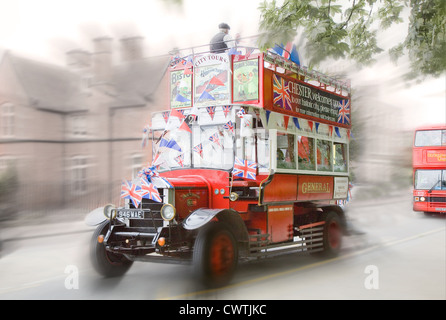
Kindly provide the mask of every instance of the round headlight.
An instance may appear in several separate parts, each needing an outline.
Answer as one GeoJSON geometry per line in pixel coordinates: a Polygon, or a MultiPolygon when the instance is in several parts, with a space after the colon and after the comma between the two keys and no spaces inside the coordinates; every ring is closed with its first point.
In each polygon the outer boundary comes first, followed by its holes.
{"type": "Polygon", "coordinates": [[[239,195],[237,193],[233,192],[231,192],[231,194],[229,196],[230,201],[236,201],[239,197],[239,195]]]}
{"type": "Polygon", "coordinates": [[[105,206],[104,207],[103,212],[106,218],[110,220],[110,219],[114,219],[116,215],[116,211],[113,209],[117,209],[116,208],[113,204],[109,204],[105,206]]]}
{"type": "Polygon", "coordinates": [[[165,204],[161,209],[161,218],[162,216],[163,220],[168,221],[172,220],[175,216],[176,210],[173,206],[169,204],[165,204]]]}
{"type": "Polygon", "coordinates": [[[420,199],[420,201],[425,201],[425,197],[421,196],[420,199]]]}

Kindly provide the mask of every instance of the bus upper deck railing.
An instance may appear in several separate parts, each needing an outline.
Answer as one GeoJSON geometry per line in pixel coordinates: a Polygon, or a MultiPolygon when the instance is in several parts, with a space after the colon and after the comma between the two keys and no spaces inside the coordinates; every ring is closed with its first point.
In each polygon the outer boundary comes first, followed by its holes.
{"type": "MultiPolygon", "coordinates": [[[[312,83],[322,87],[327,90],[342,94],[351,94],[351,88],[350,81],[337,79],[305,66],[302,66],[278,54],[272,49],[262,51],[258,48],[253,46],[242,46],[238,45],[232,48],[226,49],[225,53],[229,56],[236,56],[239,61],[244,60],[248,60],[251,55],[256,54],[262,54],[263,61],[271,64],[274,69],[277,67],[297,75],[299,79],[307,83],[312,83]]],[[[193,63],[197,57],[212,53],[209,47],[209,43],[208,45],[203,45],[179,49],[174,49],[168,53],[172,56],[171,67],[178,67],[179,64],[183,64],[185,68],[192,66],[187,63],[193,63]]]]}

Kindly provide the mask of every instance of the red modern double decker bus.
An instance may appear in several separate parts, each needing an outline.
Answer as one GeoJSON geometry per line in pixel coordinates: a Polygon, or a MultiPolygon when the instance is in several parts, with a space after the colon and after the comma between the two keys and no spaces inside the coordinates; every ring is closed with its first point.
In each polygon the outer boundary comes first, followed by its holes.
{"type": "Polygon", "coordinates": [[[423,212],[427,214],[438,213],[446,213],[446,125],[437,125],[433,126],[427,126],[418,128],[415,132],[413,150],[413,180],[414,184],[413,197],[413,210],[423,212]]]}
{"type": "Polygon", "coordinates": [[[99,216],[96,234],[97,240],[93,238],[92,259],[98,272],[106,276],[122,275],[134,261],[173,263],[192,263],[197,274],[205,284],[214,286],[228,283],[238,261],[250,261],[287,252],[321,252],[331,255],[339,253],[346,217],[338,202],[347,199],[349,182],[349,147],[351,124],[350,102],[350,85],[317,72],[308,70],[273,52],[262,52],[255,48],[238,47],[237,51],[220,53],[198,52],[196,48],[173,59],[169,69],[170,91],[170,105],[152,115],[150,132],[153,150],[153,161],[141,170],[140,177],[123,185],[122,196],[126,201],[123,207],[106,206],[99,216]]]}

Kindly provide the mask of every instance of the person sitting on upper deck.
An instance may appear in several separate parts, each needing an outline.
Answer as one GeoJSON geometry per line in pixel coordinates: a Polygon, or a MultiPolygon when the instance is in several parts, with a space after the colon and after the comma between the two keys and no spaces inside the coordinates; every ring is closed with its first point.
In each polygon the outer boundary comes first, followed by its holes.
{"type": "Polygon", "coordinates": [[[218,27],[219,27],[220,31],[211,39],[210,46],[210,52],[213,53],[222,53],[226,50],[235,46],[235,42],[229,33],[230,28],[228,24],[224,23],[220,23],[218,27]]]}

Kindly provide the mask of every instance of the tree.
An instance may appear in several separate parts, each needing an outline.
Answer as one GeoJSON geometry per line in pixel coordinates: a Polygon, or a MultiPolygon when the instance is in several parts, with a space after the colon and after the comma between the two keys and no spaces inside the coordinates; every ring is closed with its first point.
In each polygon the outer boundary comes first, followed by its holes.
{"type": "Polygon", "coordinates": [[[387,29],[394,24],[403,22],[402,14],[405,9],[410,9],[408,31],[405,40],[389,50],[390,57],[396,61],[407,52],[410,60],[411,68],[407,78],[423,78],[427,76],[438,77],[446,71],[446,46],[445,42],[446,20],[446,1],[442,0],[348,0],[285,0],[281,6],[274,0],[270,2],[264,1],[259,8],[261,13],[259,46],[264,49],[271,47],[278,43],[285,43],[293,40],[301,31],[306,40],[304,51],[309,60],[309,66],[312,67],[329,58],[337,59],[342,58],[353,60],[360,65],[369,65],[375,61],[375,56],[384,50],[377,45],[377,34],[379,30],[387,29]]]}

